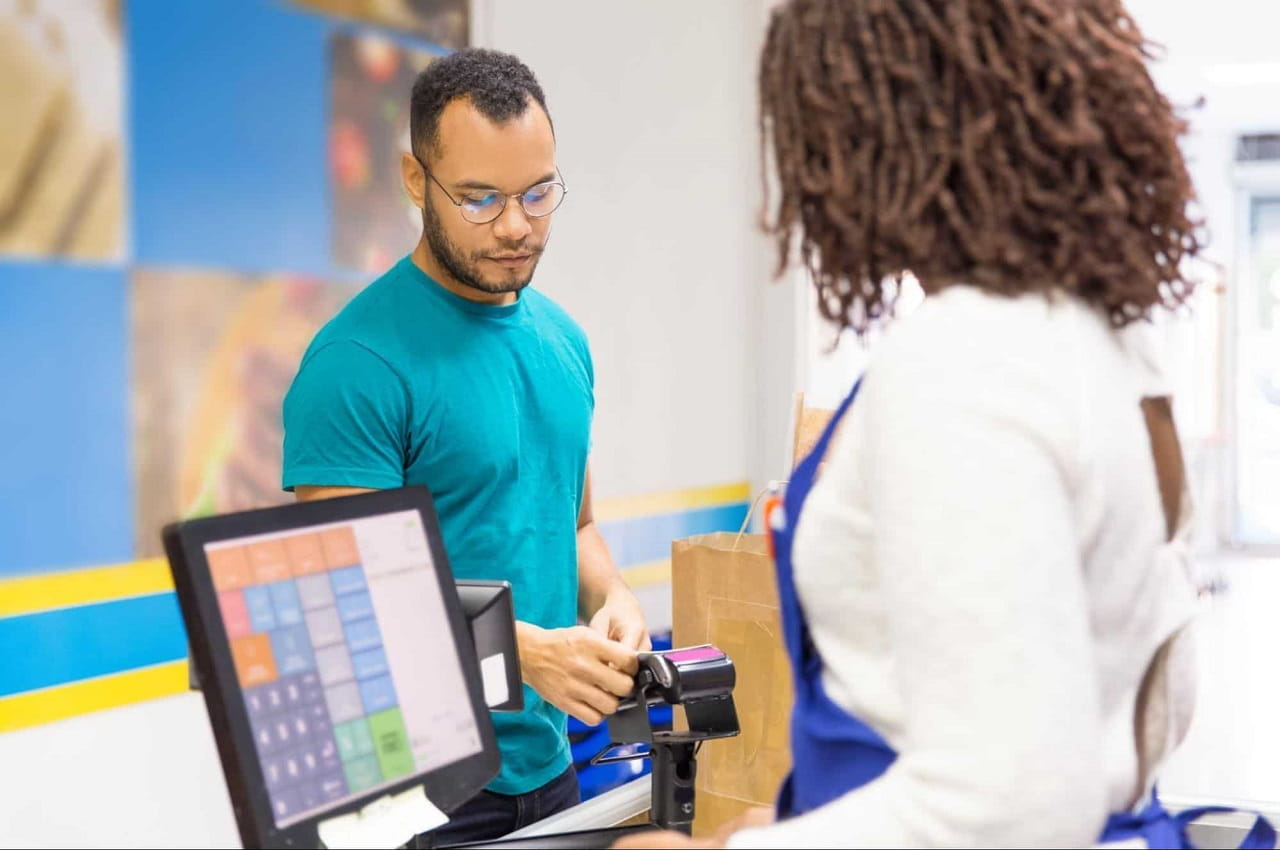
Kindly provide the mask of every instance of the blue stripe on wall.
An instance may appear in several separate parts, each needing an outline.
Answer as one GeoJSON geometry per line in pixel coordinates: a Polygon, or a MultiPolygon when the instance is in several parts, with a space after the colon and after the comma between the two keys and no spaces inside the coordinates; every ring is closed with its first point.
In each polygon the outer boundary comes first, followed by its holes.
{"type": "Polygon", "coordinates": [[[216,3],[152,2],[126,3],[131,115],[135,256],[139,263],[260,271],[287,270],[324,276],[330,268],[327,156],[329,90],[326,39],[330,24],[321,18],[291,10],[285,3],[256,0],[221,0],[216,3]]]}
{"type": "Polygon", "coordinates": [[[737,531],[745,519],[749,505],[744,503],[718,506],[695,510],[600,523],[600,530],[610,548],[616,562],[622,568],[659,560],[670,557],[672,541],[692,535],[723,531],[737,531]]]}
{"type": "MultiPolygon", "coordinates": [[[[175,594],[164,593],[0,619],[0,697],[184,658],[187,653],[186,635],[175,594]]],[[[743,503],[601,523],[601,530],[619,566],[624,567],[668,558],[672,540],[717,531],[737,531],[744,519],[749,505],[743,503]]]]}
{"type": "Polygon", "coordinates": [[[183,658],[187,655],[186,635],[175,593],[154,595],[21,616],[0,619],[0,697],[183,658]]]}
{"type": "MultiPolygon", "coordinates": [[[[0,267],[0,440],[4,471],[0,478],[0,577],[84,565],[126,561],[132,557],[132,499],[129,428],[127,279],[124,270],[49,263],[1,262],[0,267]]],[[[12,656],[4,654],[0,666],[8,665],[12,656]]]]}

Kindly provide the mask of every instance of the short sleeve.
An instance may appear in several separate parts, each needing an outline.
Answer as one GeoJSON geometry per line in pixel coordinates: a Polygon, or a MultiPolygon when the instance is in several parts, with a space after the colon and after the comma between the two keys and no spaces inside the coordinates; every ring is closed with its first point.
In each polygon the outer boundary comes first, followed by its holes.
{"type": "Polygon", "coordinates": [[[404,464],[409,402],[407,389],[400,375],[381,357],[356,341],[341,341],[328,344],[310,353],[304,360],[284,401],[283,489],[291,491],[297,486],[338,486],[380,489],[398,488],[404,484],[404,464]]]}

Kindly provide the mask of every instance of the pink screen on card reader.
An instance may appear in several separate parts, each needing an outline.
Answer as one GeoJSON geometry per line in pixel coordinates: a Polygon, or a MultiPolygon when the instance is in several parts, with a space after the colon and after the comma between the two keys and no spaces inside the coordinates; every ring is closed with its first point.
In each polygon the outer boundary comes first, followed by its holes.
{"type": "Polygon", "coordinates": [[[720,659],[724,657],[724,653],[713,647],[696,647],[688,649],[669,651],[663,654],[666,658],[675,663],[720,659]]]}

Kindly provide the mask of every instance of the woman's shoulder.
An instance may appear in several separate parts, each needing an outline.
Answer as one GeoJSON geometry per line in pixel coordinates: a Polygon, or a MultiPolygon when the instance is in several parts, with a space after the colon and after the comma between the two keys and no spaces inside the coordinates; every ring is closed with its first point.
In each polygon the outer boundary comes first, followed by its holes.
{"type": "Polygon", "coordinates": [[[925,368],[951,373],[965,373],[977,369],[987,376],[1013,371],[1056,369],[1068,365],[1079,346],[1114,345],[1105,318],[1077,299],[1062,295],[1033,293],[1009,297],[964,285],[953,285],[929,297],[909,315],[893,323],[873,353],[872,364],[881,368],[925,368]]]}

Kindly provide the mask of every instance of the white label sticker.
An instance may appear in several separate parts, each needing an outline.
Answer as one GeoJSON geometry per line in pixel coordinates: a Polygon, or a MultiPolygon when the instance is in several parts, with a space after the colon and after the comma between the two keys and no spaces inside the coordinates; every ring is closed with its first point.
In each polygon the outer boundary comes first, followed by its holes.
{"type": "Polygon", "coordinates": [[[352,850],[371,847],[398,847],[412,840],[415,835],[435,829],[448,822],[449,818],[428,799],[423,788],[418,786],[395,796],[388,795],[376,799],[359,811],[329,819],[318,824],[319,837],[324,846],[333,850],[352,850]]]}
{"type": "Polygon", "coordinates": [[[508,685],[504,653],[497,653],[483,659],[480,665],[484,692],[487,706],[491,708],[507,702],[510,695],[508,685]]]}

